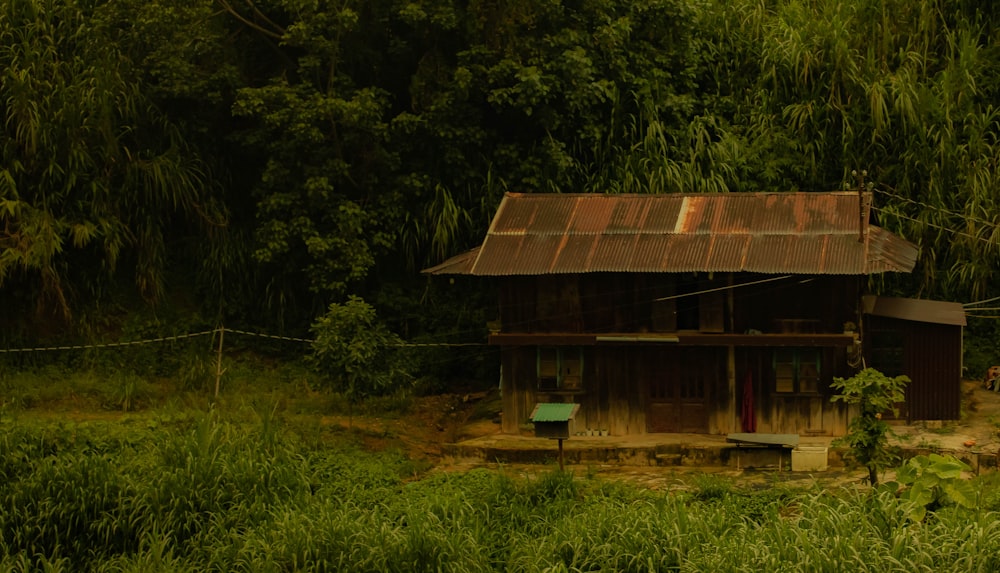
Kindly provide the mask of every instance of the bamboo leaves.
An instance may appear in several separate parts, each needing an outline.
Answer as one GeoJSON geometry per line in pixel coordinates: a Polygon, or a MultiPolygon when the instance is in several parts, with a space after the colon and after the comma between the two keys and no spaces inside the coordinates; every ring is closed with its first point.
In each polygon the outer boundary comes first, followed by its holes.
{"type": "Polygon", "coordinates": [[[0,134],[0,189],[6,207],[0,215],[0,287],[16,280],[35,287],[39,307],[56,315],[69,316],[71,308],[67,291],[82,284],[66,284],[67,274],[94,275],[97,283],[114,271],[122,250],[128,248],[137,256],[137,284],[144,295],[155,299],[163,290],[164,232],[172,214],[189,212],[202,195],[206,175],[199,161],[189,154],[177,131],[146,99],[128,62],[102,30],[100,14],[75,2],[39,1],[12,2],[0,15],[0,68],[4,79],[0,88],[0,111],[4,127],[0,134]]]}
{"type": "MultiPolygon", "coordinates": [[[[809,168],[798,174],[785,166],[784,170],[800,189],[832,189],[850,168],[867,168],[882,187],[875,206],[883,224],[924,246],[924,274],[916,288],[944,293],[981,293],[997,278],[994,264],[1000,251],[989,215],[1000,209],[991,172],[998,161],[995,74],[991,58],[998,22],[957,2],[858,1],[817,3],[788,0],[765,8],[754,2],[712,3],[709,20],[733,34],[713,40],[733,62],[750,63],[758,78],[746,76],[744,64],[725,67],[711,80],[719,85],[745,86],[754,96],[739,102],[728,125],[748,125],[747,133],[776,134],[783,124],[792,143],[780,150],[809,168]]],[[[759,157],[755,162],[774,162],[774,149],[759,157]]]]}

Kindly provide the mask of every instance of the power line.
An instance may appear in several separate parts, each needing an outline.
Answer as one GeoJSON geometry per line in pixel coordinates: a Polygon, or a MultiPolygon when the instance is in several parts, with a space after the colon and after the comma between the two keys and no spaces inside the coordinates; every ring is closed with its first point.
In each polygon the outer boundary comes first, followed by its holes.
{"type": "Polygon", "coordinates": [[[971,215],[951,211],[942,207],[931,205],[927,203],[913,199],[875,187],[875,191],[887,196],[912,204],[920,206],[931,211],[935,211],[963,219],[975,221],[985,225],[995,227],[999,225],[995,222],[987,221],[971,215]]]}
{"type": "Polygon", "coordinates": [[[993,244],[988,239],[952,229],[928,222],[919,220],[902,214],[882,209],[877,207],[873,207],[874,210],[884,213],[890,216],[909,220],[923,225],[952,233],[963,236],[989,244],[993,244]]]}

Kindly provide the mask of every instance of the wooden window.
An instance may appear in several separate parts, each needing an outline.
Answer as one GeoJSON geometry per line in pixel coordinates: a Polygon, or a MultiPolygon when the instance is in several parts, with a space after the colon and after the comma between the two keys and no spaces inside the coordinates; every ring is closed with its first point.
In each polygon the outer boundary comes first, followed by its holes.
{"type": "Polygon", "coordinates": [[[821,372],[821,352],[817,349],[783,349],[775,351],[773,358],[773,367],[775,378],[775,392],[780,393],[795,393],[814,394],[819,392],[821,372]]]}
{"type": "Polygon", "coordinates": [[[545,391],[563,391],[570,392],[583,390],[583,349],[579,347],[539,347],[537,363],[538,389],[545,391]]]}

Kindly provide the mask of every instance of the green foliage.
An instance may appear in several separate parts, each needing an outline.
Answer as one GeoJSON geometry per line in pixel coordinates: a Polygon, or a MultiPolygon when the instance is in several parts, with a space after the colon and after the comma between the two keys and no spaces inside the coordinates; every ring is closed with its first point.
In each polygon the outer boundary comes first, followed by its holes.
{"type": "MultiPolygon", "coordinates": [[[[396,453],[371,454],[345,444],[309,444],[279,411],[262,407],[250,423],[227,419],[221,412],[165,416],[146,424],[26,425],[0,419],[0,566],[6,571],[474,571],[684,571],[995,570],[1000,552],[1000,520],[995,512],[974,509],[949,492],[951,502],[918,525],[910,519],[914,503],[881,487],[870,494],[854,488],[804,491],[781,488],[746,490],[718,476],[696,478],[693,493],[656,491],[594,479],[577,479],[567,472],[543,472],[528,478],[488,469],[424,474],[414,462],[396,453]]],[[[923,481],[940,487],[956,478],[954,460],[927,458],[913,463],[914,484],[923,481]]],[[[995,497],[996,480],[990,477],[969,483],[987,498],[995,497]]]]}
{"type": "MultiPolygon", "coordinates": [[[[856,185],[851,170],[869,172],[877,223],[920,245],[922,253],[915,275],[873,277],[873,290],[956,300],[989,299],[1000,282],[1000,195],[994,192],[1000,159],[999,16],[995,9],[963,0],[855,0],[821,3],[798,0],[605,0],[567,3],[514,0],[455,3],[168,0],[17,0],[0,10],[0,229],[0,290],[4,339],[65,336],[60,321],[95,301],[95,314],[128,312],[183,289],[194,294],[189,305],[231,325],[275,326],[299,337],[330,302],[356,294],[377,305],[392,328],[408,338],[483,338],[482,324],[495,300],[488,285],[473,282],[460,297],[428,287],[414,271],[479,243],[503,192],[663,193],[829,190],[856,185]],[[147,297],[122,303],[115,296],[132,290],[147,297]]],[[[497,360],[439,352],[419,364],[436,380],[493,378],[497,360]]],[[[970,374],[989,364],[990,347],[969,343],[970,374]]],[[[973,335],[991,341],[992,329],[972,327],[973,335]]],[[[104,330],[72,329],[98,340],[104,330]]]]}
{"type": "Polygon", "coordinates": [[[320,318],[312,327],[314,335],[312,361],[325,376],[333,388],[344,393],[350,400],[355,401],[365,396],[386,394],[408,385],[411,379],[404,366],[398,360],[398,349],[403,341],[377,321],[375,309],[357,297],[351,297],[343,304],[331,304],[326,315],[320,318]]]}
{"type": "Polygon", "coordinates": [[[830,399],[857,406],[858,411],[849,423],[848,434],[836,442],[846,444],[851,448],[851,454],[856,461],[868,469],[870,483],[874,486],[878,484],[878,473],[894,464],[896,458],[888,445],[889,425],[882,419],[884,414],[891,412],[898,416],[897,405],[904,400],[904,390],[910,379],[905,376],[889,377],[872,368],[867,368],[848,379],[836,378],[830,387],[839,393],[830,399]]]}
{"type": "Polygon", "coordinates": [[[896,482],[885,483],[883,487],[893,492],[898,492],[899,497],[913,504],[909,514],[912,520],[918,522],[923,521],[928,511],[933,511],[948,502],[969,509],[977,507],[977,491],[969,480],[963,479],[962,473],[972,471],[968,465],[952,456],[933,454],[921,455],[910,459],[896,470],[896,482]]]}
{"type": "Polygon", "coordinates": [[[138,292],[153,300],[163,295],[167,242],[175,227],[206,207],[206,164],[188,148],[176,126],[153,106],[129,60],[103,28],[99,6],[67,0],[21,0],[6,4],[0,15],[0,67],[3,71],[0,93],[3,128],[0,135],[0,224],[4,229],[0,243],[0,285],[7,293],[18,292],[27,306],[37,308],[42,316],[69,317],[75,294],[103,295],[121,261],[130,264],[138,292]]]}
{"type": "Polygon", "coordinates": [[[697,476],[694,482],[695,488],[692,498],[698,502],[718,505],[731,512],[733,520],[746,520],[756,523],[762,523],[777,517],[777,512],[790,503],[792,497],[789,491],[779,487],[775,487],[756,491],[736,487],[729,479],[711,475],[697,476]]]}

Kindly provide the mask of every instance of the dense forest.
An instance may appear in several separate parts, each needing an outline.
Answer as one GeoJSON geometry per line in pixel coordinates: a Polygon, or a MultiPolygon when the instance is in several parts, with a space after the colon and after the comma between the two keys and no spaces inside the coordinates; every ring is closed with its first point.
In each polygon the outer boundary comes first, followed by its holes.
{"type": "MultiPolygon", "coordinates": [[[[838,190],[859,185],[852,172],[866,172],[879,224],[921,246],[921,259],[913,276],[878,279],[874,291],[968,302],[1000,295],[1000,73],[1000,6],[969,0],[9,0],[0,10],[0,321],[4,345],[107,338],[130,313],[145,312],[180,329],[221,324],[302,336],[331,303],[365,300],[389,330],[408,341],[482,341],[494,303],[487,281],[455,285],[426,279],[418,271],[478,244],[503,192],[663,193],[838,190]]],[[[984,336],[993,332],[993,319],[979,319],[970,326],[984,336]]]]}

